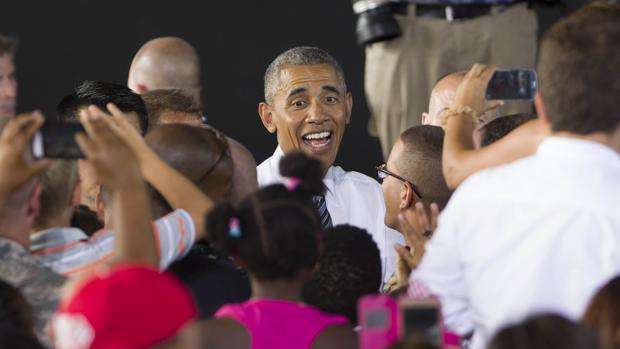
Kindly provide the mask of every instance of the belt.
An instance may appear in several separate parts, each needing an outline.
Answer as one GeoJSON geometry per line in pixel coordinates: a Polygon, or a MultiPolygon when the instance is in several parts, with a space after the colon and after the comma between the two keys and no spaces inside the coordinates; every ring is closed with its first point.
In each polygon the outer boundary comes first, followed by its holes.
{"type": "MultiPolygon", "coordinates": [[[[509,6],[517,3],[521,1],[516,1],[508,4],[456,4],[452,5],[434,4],[415,4],[416,14],[417,17],[432,18],[442,18],[450,22],[457,20],[466,20],[490,14],[494,6],[509,6]]],[[[407,15],[409,4],[405,2],[394,2],[390,4],[390,6],[393,13],[407,15]]]]}

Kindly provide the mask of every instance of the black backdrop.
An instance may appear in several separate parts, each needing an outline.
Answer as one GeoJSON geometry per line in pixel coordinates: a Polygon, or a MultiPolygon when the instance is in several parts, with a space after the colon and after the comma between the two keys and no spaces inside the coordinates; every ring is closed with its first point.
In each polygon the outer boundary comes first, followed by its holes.
{"type": "MultiPolygon", "coordinates": [[[[160,36],[179,36],[193,44],[199,53],[203,67],[203,79],[206,113],[211,123],[250,148],[259,162],[269,156],[276,146],[275,136],[269,135],[260,122],[257,112],[257,103],[262,100],[262,75],[268,64],[277,54],[293,46],[310,45],[322,47],[334,55],[341,63],[354,98],[353,119],[346,132],[337,163],[347,169],[373,174],[373,166],[382,161],[379,142],[367,134],[368,112],[363,92],[364,51],[356,45],[354,32],[355,18],[348,0],[217,0],[206,1],[172,0],[97,1],[87,0],[38,1],[31,0],[5,1],[0,4],[0,32],[19,36],[20,44],[17,57],[19,85],[19,111],[40,109],[46,113],[53,113],[60,98],[71,91],[77,81],[89,79],[126,83],[128,69],[134,53],[147,40],[160,36]]],[[[558,17],[555,12],[548,17],[558,17]]]]}

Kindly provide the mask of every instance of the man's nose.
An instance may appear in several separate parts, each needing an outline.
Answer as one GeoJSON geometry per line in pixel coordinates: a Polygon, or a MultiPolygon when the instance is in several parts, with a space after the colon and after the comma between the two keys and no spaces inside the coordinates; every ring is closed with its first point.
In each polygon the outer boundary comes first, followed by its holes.
{"type": "Polygon", "coordinates": [[[320,123],[324,122],[327,118],[325,111],[322,106],[320,102],[313,102],[310,107],[308,111],[308,115],[307,119],[309,122],[320,123]]]}
{"type": "Polygon", "coordinates": [[[11,98],[15,98],[17,95],[17,84],[15,80],[9,80],[7,81],[3,81],[0,85],[0,96],[11,98]]]}

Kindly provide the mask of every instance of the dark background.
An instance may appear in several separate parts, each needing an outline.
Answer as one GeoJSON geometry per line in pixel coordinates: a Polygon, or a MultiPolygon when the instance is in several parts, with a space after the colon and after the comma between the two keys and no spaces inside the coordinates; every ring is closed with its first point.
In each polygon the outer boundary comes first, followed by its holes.
{"type": "MultiPolygon", "coordinates": [[[[146,1],[98,1],[84,0],[38,1],[4,1],[0,7],[0,32],[17,36],[20,40],[17,56],[19,87],[18,110],[25,111],[39,109],[48,114],[53,114],[57,103],[63,95],[70,93],[78,80],[102,80],[126,83],[128,70],[134,54],[143,43],[158,36],[180,36],[195,46],[202,61],[205,110],[210,123],[244,144],[252,151],[259,163],[272,153],[276,145],[276,139],[264,129],[257,114],[257,105],[263,96],[262,76],[268,64],[280,53],[293,46],[306,45],[318,46],[328,51],[341,63],[354,98],[353,118],[340,149],[337,163],[347,169],[374,175],[374,166],[382,162],[379,142],[367,134],[368,111],[363,93],[364,50],[356,45],[354,30],[356,20],[349,0],[252,0],[192,1],[188,0],[146,1]]],[[[538,7],[543,29],[567,10],[573,10],[582,0],[571,0],[566,7],[538,7]]]]}

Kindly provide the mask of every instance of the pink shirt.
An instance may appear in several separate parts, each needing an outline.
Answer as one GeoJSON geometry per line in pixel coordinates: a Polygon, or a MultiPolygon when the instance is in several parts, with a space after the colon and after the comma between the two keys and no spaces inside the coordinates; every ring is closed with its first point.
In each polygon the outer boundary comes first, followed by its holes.
{"type": "Polygon", "coordinates": [[[348,320],[344,316],[327,314],[309,305],[287,301],[266,299],[253,299],[244,303],[227,305],[223,306],[215,315],[216,318],[229,317],[239,322],[249,331],[251,338],[251,349],[303,349],[310,348],[318,334],[328,326],[347,324],[348,320]]]}

